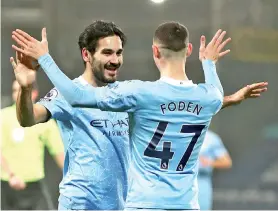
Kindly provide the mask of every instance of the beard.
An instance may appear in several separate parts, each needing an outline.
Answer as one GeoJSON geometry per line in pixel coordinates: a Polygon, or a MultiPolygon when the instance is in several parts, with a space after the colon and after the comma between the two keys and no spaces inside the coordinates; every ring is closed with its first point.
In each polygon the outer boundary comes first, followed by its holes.
{"type": "Polygon", "coordinates": [[[114,83],[117,79],[117,74],[114,75],[116,76],[106,76],[105,73],[105,69],[118,69],[121,65],[120,63],[116,64],[112,64],[110,63],[104,64],[102,63],[98,60],[94,58],[92,64],[92,71],[94,75],[94,77],[98,80],[103,83],[114,83]]]}

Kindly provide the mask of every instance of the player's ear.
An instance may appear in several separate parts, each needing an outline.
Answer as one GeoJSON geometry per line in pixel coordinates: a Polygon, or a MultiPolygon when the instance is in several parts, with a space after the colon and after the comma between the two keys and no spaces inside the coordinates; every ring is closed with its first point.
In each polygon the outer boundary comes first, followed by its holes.
{"type": "Polygon", "coordinates": [[[186,56],[187,57],[188,57],[192,54],[193,48],[193,47],[192,43],[188,43],[187,47],[186,56]]]}
{"type": "Polygon", "coordinates": [[[86,62],[90,62],[90,56],[91,56],[89,51],[85,48],[83,48],[81,52],[82,53],[82,57],[85,63],[86,62]]]}
{"type": "Polygon", "coordinates": [[[158,47],[156,45],[152,45],[153,55],[154,57],[159,59],[161,56],[161,54],[158,47]]]}

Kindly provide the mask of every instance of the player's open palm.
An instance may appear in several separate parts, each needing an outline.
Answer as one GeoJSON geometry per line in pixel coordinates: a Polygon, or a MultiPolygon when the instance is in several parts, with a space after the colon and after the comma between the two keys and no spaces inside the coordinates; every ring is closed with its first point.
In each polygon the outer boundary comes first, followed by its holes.
{"type": "Polygon", "coordinates": [[[234,104],[238,104],[242,102],[244,100],[250,98],[256,98],[260,97],[263,92],[267,91],[268,82],[259,82],[259,83],[255,83],[250,85],[248,85],[244,87],[232,95],[231,96],[232,101],[233,99],[234,104]]]}
{"type": "Polygon", "coordinates": [[[29,87],[33,84],[36,79],[36,67],[33,67],[33,59],[21,53],[16,51],[16,62],[12,56],[10,59],[10,61],[14,70],[14,72],[16,79],[20,85],[21,87],[25,87],[25,88],[29,87]]]}
{"type": "Polygon", "coordinates": [[[224,51],[222,51],[227,44],[231,41],[231,38],[230,37],[223,41],[224,38],[226,34],[226,31],[222,31],[220,28],[216,33],[213,38],[207,46],[206,45],[206,40],[205,36],[201,36],[199,53],[199,57],[200,61],[204,60],[205,59],[209,59],[215,61],[215,62],[220,58],[224,56],[230,52],[230,50],[229,49],[224,51]]]}
{"type": "Polygon", "coordinates": [[[33,58],[37,60],[38,60],[39,57],[48,53],[49,52],[48,47],[48,43],[47,39],[46,28],[43,28],[42,31],[42,40],[40,41],[37,40],[31,36],[27,33],[19,29],[16,29],[16,31],[13,31],[12,34],[12,39],[21,47],[18,47],[14,45],[12,45],[12,48],[17,51],[33,58]]]}

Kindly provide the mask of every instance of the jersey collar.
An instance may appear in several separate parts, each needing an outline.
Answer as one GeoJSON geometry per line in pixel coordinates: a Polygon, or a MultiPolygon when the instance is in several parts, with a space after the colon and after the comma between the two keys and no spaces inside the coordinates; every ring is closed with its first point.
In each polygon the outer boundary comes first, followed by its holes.
{"type": "Polygon", "coordinates": [[[188,80],[184,81],[180,80],[177,80],[167,77],[164,76],[160,78],[160,81],[162,81],[172,85],[179,86],[191,86],[195,84],[191,81],[193,80],[188,80]]]}
{"type": "Polygon", "coordinates": [[[79,81],[82,85],[86,86],[84,85],[89,85],[89,83],[84,79],[82,75],[81,74],[78,78],[79,81]]]}
{"type": "MultiPolygon", "coordinates": [[[[81,74],[77,79],[83,86],[90,85],[84,78],[81,74]]],[[[117,85],[117,80],[116,82],[106,84],[108,85],[106,86],[111,86],[112,87],[117,85]]]]}

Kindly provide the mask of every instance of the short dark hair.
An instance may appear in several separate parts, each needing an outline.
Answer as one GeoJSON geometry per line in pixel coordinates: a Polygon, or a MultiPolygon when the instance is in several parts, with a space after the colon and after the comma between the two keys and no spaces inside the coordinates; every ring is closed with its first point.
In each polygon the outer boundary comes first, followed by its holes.
{"type": "Polygon", "coordinates": [[[115,35],[119,36],[122,42],[122,44],[123,48],[126,42],[126,37],[122,30],[116,25],[112,22],[103,21],[101,20],[97,20],[85,28],[85,30],[80,34],[78,44],[81,52],[83,48],[85,48],[90,52],[93,54],[95,53],[99,39],[115,35]]]}
{"type": "Polygon", "coordinates": [[[158,26],[158,27],[155,32],[154,36],[154,40],[159,42],[162,46],[160,47],[176,52],[178,52],[186,48],[187,45],[189,41],[189,33],[187,28],[183,25],[177,22],[167,22],[158,26]]]}

